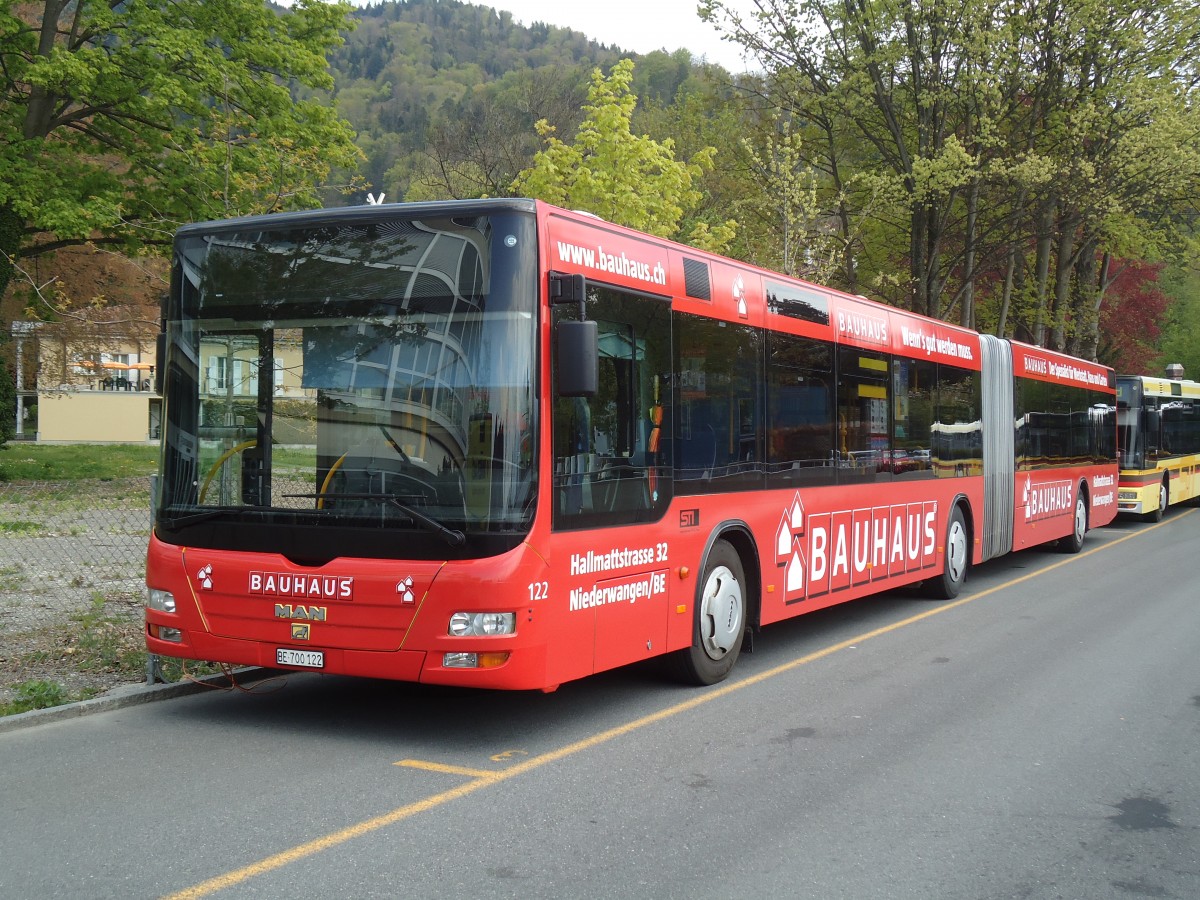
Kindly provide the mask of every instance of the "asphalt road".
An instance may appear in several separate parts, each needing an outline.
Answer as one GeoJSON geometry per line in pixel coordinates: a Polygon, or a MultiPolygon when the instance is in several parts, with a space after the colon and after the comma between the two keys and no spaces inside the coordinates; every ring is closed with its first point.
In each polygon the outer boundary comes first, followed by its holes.
{"type": "Polygon", "coordinates": [[[911,594],[891,594],[770,627],[724,686],[698,690],[672,685],[651,665],[565,685],[553,695],[476,693],[306,675],[0,732],[0,898],[189,897],[852,898],[1200,898],[1200,595],[1194,569],[1200,545],[1200,511],[1182,509],[1157,526],[1124,522],[1090,533],[1082,555],[1028,551],[978,568],[958,602],[933,603],[911,594]]]}

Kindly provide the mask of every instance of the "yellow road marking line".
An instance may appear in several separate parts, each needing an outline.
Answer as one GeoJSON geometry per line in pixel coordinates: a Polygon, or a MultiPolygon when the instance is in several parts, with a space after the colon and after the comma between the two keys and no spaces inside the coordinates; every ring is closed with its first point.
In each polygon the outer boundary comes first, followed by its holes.
{"type": "MultiPolygon", "coordinates": [[[[462,785],[318,838],[167,896],[164,900],[194,900],[274,870],[469,795],[483,788],[509,780],[551,763],[590,749],[829,656],[835,653],[1021,584],[1038,576],[1144,534],[1170,523],[1160,522],[983,591],[848,639],[749,677],[709,690],[690,699],[537,756],[495,773],[408,761],[396,764],[464,774],[474,779],[462,785]]],[[[1173,521],[1196,510],[1188,510],[1173,521]]]]}
{"type": "Polygon", "coordinates": [[[411,759],[406,759],[394,763],[395,766],[411,768],[448,774],[456,774],[474,778],[490,779],[496,777],[498,772],[411,759]]]}

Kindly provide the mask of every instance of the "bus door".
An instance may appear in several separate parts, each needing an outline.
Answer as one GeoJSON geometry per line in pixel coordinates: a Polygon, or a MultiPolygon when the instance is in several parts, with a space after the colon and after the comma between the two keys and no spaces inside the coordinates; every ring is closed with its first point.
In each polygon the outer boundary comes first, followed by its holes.
{"type": "MultiPolygon", "coordinates": [[[[567,557],[565,596],[572,621],[586,620],[595,631],[595,671],[660,654],[665,646],[668,612],[667,552],[661,535],[649,524],[661,519],[671,498],[672,481],[659,444],[669,416],[670,301],[589,285],[586,317],[597,322],[599,368],[598,391],[590,397],[555,397],[553,409],[553,525],[556,555],[567,557]]],[[[555,323],[578,315],[576,309],[554,309],[555,323]]],[[[586,642],[571,641],[573,655],[586,642]]]]}

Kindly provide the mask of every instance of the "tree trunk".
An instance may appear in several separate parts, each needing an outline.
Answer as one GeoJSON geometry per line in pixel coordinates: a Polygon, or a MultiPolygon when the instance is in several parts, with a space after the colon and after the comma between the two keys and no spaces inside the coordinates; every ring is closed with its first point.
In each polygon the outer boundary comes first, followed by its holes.
{"type": "Polygon", "coordinates": [[[1097,326],[1096,317],[1098,310],[1096,298],[1099,292],[1097,282],[1096,251],[1098,244],[1098,237],[1087,237],[1082,242],[1075,261],[1074,270],[1071,317],[1073,326],[1067,346],[1068,352],[1076,356],[1083,356],[1086,347],[1091,342],[1097,326]]]}
{"type": "MultiPolygon", "coordinates": [[[[14,273],[14,262],[20,249],[24,223],[22,219],[10,205],[0,205],[0,310],[5,293],[14,273]]],[[[6,337],[9,331],[9,323],[0,311],[0,342],[6,337]]]]}
{"type": "Polygon", "coordinates": [[[943,282],[940,276],[940,268],[942,237],[941,211],[935,204],[927,212],[925,218],[925,267],[927,307],[925,314],[933,318],[941,319],[943,315],[942,302],[942,294],[943,282]]]}
{"type": "Polygon", "coordinates": [[[1111,254],[1105,252],[1102,257],[1099,273],[1094,284],[1095,293],[1090,321],[1090,328],[1085,340],[1081,343],[1081,354],[1084,358],[1097,361],[1100,332],[1099,323],[1100,313],[1107,288],[1111,282],[1110,275],[1112,264],[1111,254]]]}
{"type": "Polygon", "coordinates": [[[911,307],[913,311],[928,315],[928,286],[926,278],[926,262],[924,248],[924,236],[927,211],[921,202],[913,200],[915,206],[910,215],[910,275],[914,294],[911,307]]]}
{"type": "Polygon", "coordinates": [[[980,186],[979,178],[974,178],[968,193],[966,231],[965,237],[966,245],[964,259],[964,286],[960,316],[960,324],[967,328],[974,328],[975,311],[974,292],[978,205],[980,186]]]}
{"type": "Polygon", "coordinates": [[[1079,223],[1076,215],[1072,214],[1064,217],[1060,223],[1056,252],[1055,283],[1052,317],[1052,330],[1049,342],[1049,348],[1060,352],[1066,349],[1067,320],[1071,305],[1076,243],[1076,232],[1079,223]]]}
{"type": "Polygon", "coordinates": [[[1032,332],[1034,345],[1045,346],[1046,302],[1048,292],[1049,268],[1051,254],[1053,230],[1053,219],[1055,204],[1052,199],[1042,205],[1040,212],[1037,231],[1036,286],[1036,306],[1032,332]]]}

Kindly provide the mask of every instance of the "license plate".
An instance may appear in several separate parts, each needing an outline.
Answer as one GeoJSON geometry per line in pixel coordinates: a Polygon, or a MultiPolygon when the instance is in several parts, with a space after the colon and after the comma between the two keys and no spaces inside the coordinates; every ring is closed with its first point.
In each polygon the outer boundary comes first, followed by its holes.
{"type": "Polygon", "coordinates": [[[297,667],[318,668],[323,668],[324,662],[324,656],[322,651],[300,650],[281,648],[277,648],[277,664],[297,667]]]}

